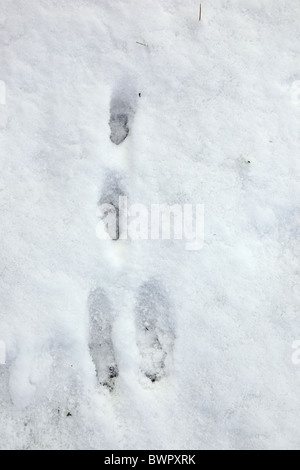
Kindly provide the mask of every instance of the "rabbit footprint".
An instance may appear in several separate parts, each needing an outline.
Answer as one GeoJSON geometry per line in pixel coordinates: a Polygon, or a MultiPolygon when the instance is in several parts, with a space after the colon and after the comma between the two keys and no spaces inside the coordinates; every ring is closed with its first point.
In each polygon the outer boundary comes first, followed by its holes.
{"type": "Polygon", "coordinates": [[[125,196],[119,176],[113,172],[107,174],[104,184],[102,194],[98,204],[98,214],[100,221],[98,228],[99,234],[103,237],[108,236],[112,240],[119,240],[120,236],[119,203],[119,198],[125,196]]]}
{"type": "Polygon", "coordinates": [[[166,370],[174,348],[175,334],[174,319],[172,309],[165,290],[157,280],[153,279],[143,284],[140,288],[137,301],[136,310],[137,345],[141,355],[141,370],[144,375],[154,383],[163,378],[166,374],[166,370]]]}
{"type": "Polygon", "coordinates": [[[99,383],[110,391],[113,391],[115,385],[115,381],[119,374],[115,358],[114,348],[112,338],[112,320],[113,318],[111,305],[105,294],[101,288],[98,288],[90,293],[88,302],[89,310],[90,327],[89,344],[90,353],[96,369],[96,373],[99,383]]]}

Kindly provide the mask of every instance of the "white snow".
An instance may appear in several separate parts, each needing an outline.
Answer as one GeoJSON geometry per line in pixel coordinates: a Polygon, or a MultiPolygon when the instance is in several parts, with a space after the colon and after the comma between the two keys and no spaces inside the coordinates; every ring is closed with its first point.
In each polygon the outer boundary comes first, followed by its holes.
{"type": "Polygon", "coordinates": [[[202,0],[202,21],[198,22],[199,2],[192,0],[0,0],[0,140],[1,144],[0,203],[0,339],[6,346],[6,365],[0,365],[0,449],[299,449],[300,435],[299,395],[300,365],[292,361],[294,341],[300,341],[299,239],[300,55],[299,0],[202,0]],[[205,245],[200,252],[187,252],[182,241],[147,241],[121,242],[101,241],[96,237],[97,206],[108,171],[119,175],[132,203],[205,204],[205,245]],[[156,279],[167,290],[175,333],[173,357],[166,377],[153,384],[138,371],[142,360],[137,344],[135,311],[139,287],[150,279],[156,279]],[[97,383],[95,368],[88,349],[88,296],[96,287],[104,290],[112,306],[112,340],[120,373],[112,394],[97,383]],[[113,95],[136,95],[136,110],[128,138],[118,148],[109,138],[110,101],[113,95]]]}

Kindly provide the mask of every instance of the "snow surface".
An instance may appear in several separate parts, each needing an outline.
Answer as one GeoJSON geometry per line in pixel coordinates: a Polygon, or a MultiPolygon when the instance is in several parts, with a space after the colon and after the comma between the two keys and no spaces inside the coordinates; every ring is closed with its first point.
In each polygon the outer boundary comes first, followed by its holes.
{"type": "Polygon", "coordinates": [[[6,85],[6,104],[0,104],[1,167],[0,186],[1,265],[0,288],[0,340],[6,342],[7,365],[0,365],[0,449],[300,449],[299,391],[300,387],[300,366],[292,363],[293,342],[300,339],[299,243],[300,49],[300,0],[202,0],[202,21],[198,22],[199,2],[193,0],[0,0],[1,90],[6,85]],[[110,242],[96,238],[97,205],[110,174],[118,178],[132,203],[205,204],[205,247],[200,252],[186,252],[183,241],[110,242]],[[175,337],[167,375],[154,384],[139,372],[142,359],[137,340],[136,306],[141,303],[140,288],[151,279],[163,288],[175,337]],[[89,348],[89,325],[88,298],[99,288],[111,305],[111,342],[120,374],[112,392],[98,383],[89,348]],[[137,97],[129,137],[118,147],[110,140],[111,101],[123,96],[137,97]]]}

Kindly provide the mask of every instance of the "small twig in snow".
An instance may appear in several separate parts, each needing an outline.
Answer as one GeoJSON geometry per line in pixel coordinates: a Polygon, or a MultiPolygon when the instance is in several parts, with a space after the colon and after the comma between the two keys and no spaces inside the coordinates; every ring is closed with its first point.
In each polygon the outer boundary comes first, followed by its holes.
{"type": "Polygon", "coordinates": [[[148,45],[140,42],[136,41],[136,43],[143,46],[148,47],[148,45]]]}
{"type": "Polygon", "coordinates": [[[199,17],[199,21],[201,21],[202,17],[202,3],[200,3],[199,17]]]}

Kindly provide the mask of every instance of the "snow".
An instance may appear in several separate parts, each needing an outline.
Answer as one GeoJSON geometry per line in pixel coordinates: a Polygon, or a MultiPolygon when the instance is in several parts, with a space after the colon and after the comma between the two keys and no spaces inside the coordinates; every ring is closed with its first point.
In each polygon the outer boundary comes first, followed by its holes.
{"type": "Polygon", "coordinates": [[[192,0],[74,0],[0,0],[1,69],[0,74],[0,138],[1,142],[0,213],[1,239],[0,268],[0,341],[5,342],[6,364],[0,366],[0,449],[299,449],[300,430],[299,403],[300,367],[292,360],[294,343],[300,339],[299,301],[299,213],[300,75],[299,0],[202,0],[202,21],[198,22],[199,2],[192,0]],[[186,251],[184,241],[106,241],[96,238],[97,205],[110,178],[114,174],[120,190],[135,204],[205,204],[205,241],[202,251],[186,251]],[[98,382],[89,347],[89,296],[100,288],[110,305],[109,333],[119,374],[112,392],[98,382]],[[159,303],[163,318],[160,332],[169,350],[167,374],[154,384],[141,371],[148,345],[141,348],[143,319],[136,321],[137,309],[147,312],[153,308],[151,301],[159,303]],[[111,140],[110,108],[123,97],[132,105],[129,137],[117,147],[111,140]],[[155,298],[151,300],[150,286],[155,285],[155,298]]]}

